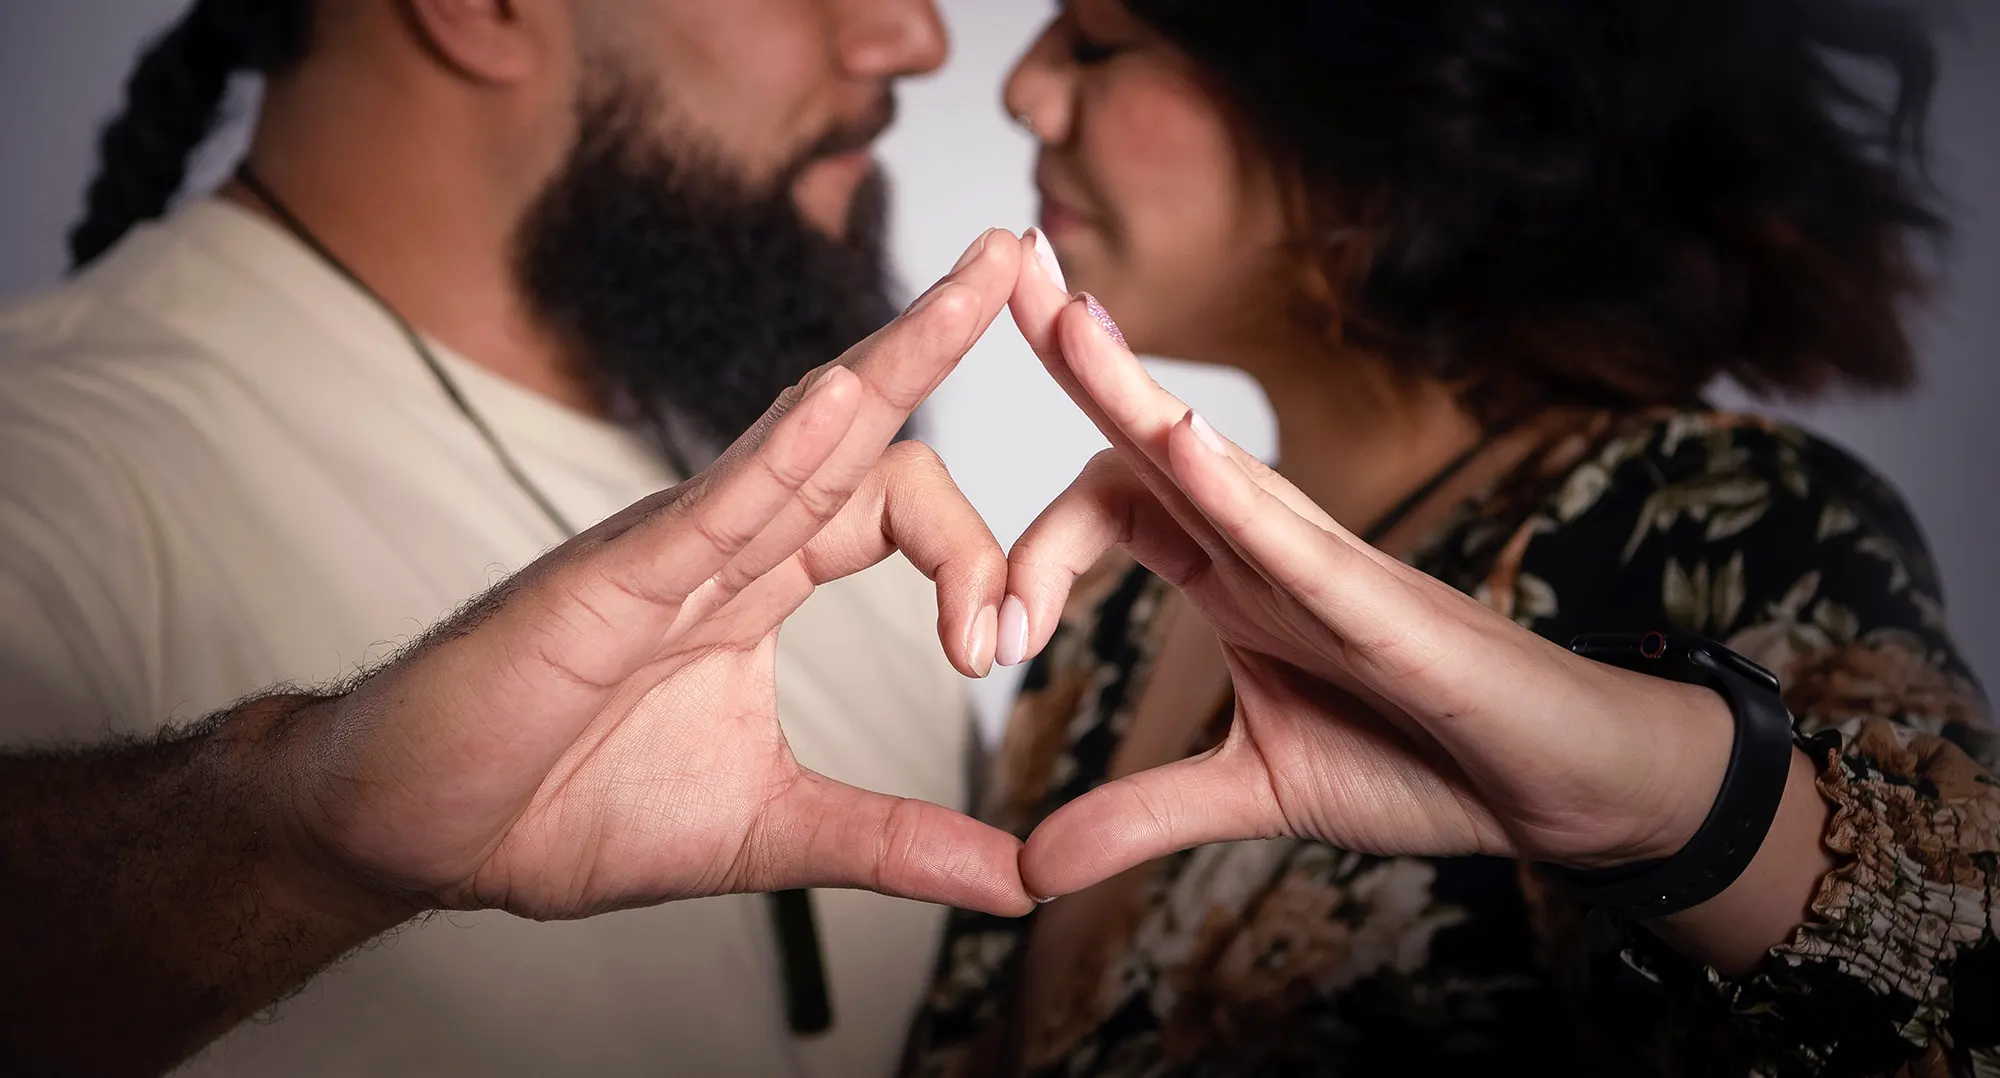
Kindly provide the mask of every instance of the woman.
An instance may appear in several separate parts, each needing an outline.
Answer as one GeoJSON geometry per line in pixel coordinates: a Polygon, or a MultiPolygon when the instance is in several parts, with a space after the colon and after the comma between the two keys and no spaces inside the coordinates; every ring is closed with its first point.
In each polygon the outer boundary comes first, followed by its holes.
{"type": "Polygon", "coordinates": [[[986,814],[1024,838],[1023,879],[1052,901],[1024,923],[960,915],[909,1050],[912,1074],[1429,1073],[1518,1064],[1537,1073],[1971,1073],[2000,1040],[1991,909],[2000,826],[1982,696],[1946,636],[1934,568],[1897,497],[1853,459],[1794,428],[1702,408],[1699,391],[1724,373],[1757,390],[1888,389],[1908,382],[1912,363],[1897,309],[1918,287],[1909,245],[1937,227],[1913,171],[1931,70],[1928,41],[1910,16],[1850,1],[1562,0],[1070,0],[1012,75],[1006,103],[1039,139],[1044,231],[1062,257],[1043,280],[1025,272],[1013,304],[1024,334],[1114,444],[1018,543],[998,635],[1003,663],[1040,652],[1009,731],[986,814]],[[1780,765],[1770,813],[1719,895],[1644,921],[1591,911],[1575,873],[1638,871],[1691,847],[1735,777],[1739,722],[1719,694],[1574,656],[1556,645],[1581,632],[1649,630],[1711,637],[1777,673],[1802,741],[1780,765]],[[1123,337],[1139,351],[1231,364],[1259,379],[1278,413],[1281,477],[1260,472],[1134,368],[1123,337]],[[1841,79],[1856,59],[1896,76],[1894,106],[1872,113],[1841,79]],[[1114,544],[1131,559],[1085,566],[1114,544]]]}

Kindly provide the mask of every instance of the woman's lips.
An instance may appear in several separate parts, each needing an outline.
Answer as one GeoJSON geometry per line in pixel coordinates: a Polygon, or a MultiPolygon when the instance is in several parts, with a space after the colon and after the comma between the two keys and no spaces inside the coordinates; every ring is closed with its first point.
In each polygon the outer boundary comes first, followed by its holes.
{"type": "Polygon", "coordinates": [[[1041,230],[1052,236],[1065,232],[1071,232],[1087,227],[1089,222],[1085,216],[1076,210],[1044,194],[1041,198],[1038,223],[1041,230]]]}

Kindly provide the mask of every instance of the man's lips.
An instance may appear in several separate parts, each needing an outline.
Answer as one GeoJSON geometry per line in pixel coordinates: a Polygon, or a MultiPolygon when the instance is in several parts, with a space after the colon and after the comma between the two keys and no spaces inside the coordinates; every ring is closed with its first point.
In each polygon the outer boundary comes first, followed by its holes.
{"type": "Polygon", "coordinates": [[[809,156],[816,158],[842,157],[855,152],[870,154],[874,146],[893,124],[897,111],[896,99],[892,96],[885,96],[863,116],[840,123],[823,135],[811,148],[809,156]]]}
{"type": "Polygon", "coordinates": [[[874,155],[871,146],[833,154],[818,156],[812,163],[812,167],[848,172],[865,171],[874,164],[874,155]]]}

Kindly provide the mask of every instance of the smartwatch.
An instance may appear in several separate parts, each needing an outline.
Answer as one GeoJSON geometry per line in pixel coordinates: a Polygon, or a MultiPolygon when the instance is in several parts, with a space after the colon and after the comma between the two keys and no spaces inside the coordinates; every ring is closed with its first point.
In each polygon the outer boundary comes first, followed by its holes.
{"type": "Polygon", "coordinates": [[[1726,700],[1735,720],[1735,739],[1720,791],[1704,822],[1685,846],[1668,858],[1597,870],[1581,870],[1545,865],[1545,872],[1583,902],[1637,919],[1658,918],[1697,906],[1724,892],[1752,862],[1773,822],[1788,780],[1795,735],[1791,717],[1781,702],[1779,680],[1768,670],[1714,641],[1695,636],[1650,632],[1622,634],[1596,633],[1577,636],[1569,646],[1576,654],[1624,669],[1709,688],[1726,700]]]}

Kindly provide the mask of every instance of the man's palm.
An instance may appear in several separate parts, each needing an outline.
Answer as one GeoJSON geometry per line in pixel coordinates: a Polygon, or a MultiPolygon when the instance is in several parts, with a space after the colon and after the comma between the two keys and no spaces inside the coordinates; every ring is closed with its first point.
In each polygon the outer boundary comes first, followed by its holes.
{"type": "Polygon", "coordinates": [[[1018,840],[942,807],[854,789],[799,767],[776,720],[775,653],[778,626],[819,584],[857,572],[900,550],[937,582],[944,649],[963,673],[981,673],[991,661],[991,619],[1007,573],[1000,548],[927,449],[888,443],[1006,302],[1020,263],[1019,240],[997,230],[904,315],[789,395],[704,475],[622,512],[549,554],[341,701],[337,719],[299,734],[313,782],[287,792],[310,841],[340,873],[438,907],[503,909],[534,918],[567,918],[681,897],[814,886],[857,887],[995,912],[1022,913],[1033,906],[1018,878],[1018,840]]]}
{"type": "Polygon", "coordinates": [[[664,658],[630,682],[563,756],[499,846],[469,882],[463,906],[503,908],[537,918],[570,918],[700,894],[763,890],[745,858],[763,808],[778,803],[803,774],[776,722],[775,635],[742,648],[720,647],[664,658]]]}

